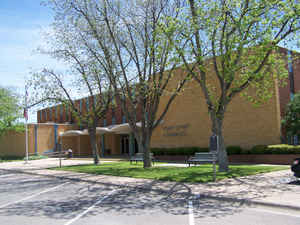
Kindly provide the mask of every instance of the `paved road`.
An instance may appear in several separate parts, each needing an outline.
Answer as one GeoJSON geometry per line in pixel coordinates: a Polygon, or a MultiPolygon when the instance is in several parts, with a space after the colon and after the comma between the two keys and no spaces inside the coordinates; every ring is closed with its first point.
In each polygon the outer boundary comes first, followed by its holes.
{"type": "Polygon", "coordinates": [[[19,173],[4,172],[0,170],[0,224],[6,225],[61,225],[93,225],[97,224],[110,225],[193,225],[199,224],[220,225],[234,224],[253,225],[296,225],[300,224],[300,214],[290,211],[283,211],[266,208],[257,208],[245,206],[239,203],[225,202],[194,197],[192,198],[188,189],[180,188],[181,192],[174,191],[169,194],[142,190],[137,190],[130,188],[117,188],[110,186],[80,182],[72,182],[65,180],[41,176],[35,176],[19,173]]]}

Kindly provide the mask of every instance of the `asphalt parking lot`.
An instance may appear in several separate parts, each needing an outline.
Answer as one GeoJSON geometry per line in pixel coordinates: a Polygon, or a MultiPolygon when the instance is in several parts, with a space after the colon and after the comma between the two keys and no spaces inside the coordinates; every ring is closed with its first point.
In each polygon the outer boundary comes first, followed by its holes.
{"type": "Polygon", "coordinates": [[[292,225],[300,224],[300,213],[290,212],[286,212],[264,208],[256,208],[243,205],[239,203],[228,202],[205,199],[198,196],[191,195],[190,190],[182,184],[172,190],[168,193],[164,193],[142,190],[138,190],[131,188],[117,188],[113,186],[71,181],[50,177],[29,175],[27,174],[7,172],[0,170],[0,224],[6,225],[48,225],[52,224],[59,225],[77,225],[81,224],[86,225],[98,224],[109,225],[140,225],[144,224],[151,225],[181,225],[208,224],[221,225],[225,224],[262,225],[268,224],[277,225],[292,225]]]}

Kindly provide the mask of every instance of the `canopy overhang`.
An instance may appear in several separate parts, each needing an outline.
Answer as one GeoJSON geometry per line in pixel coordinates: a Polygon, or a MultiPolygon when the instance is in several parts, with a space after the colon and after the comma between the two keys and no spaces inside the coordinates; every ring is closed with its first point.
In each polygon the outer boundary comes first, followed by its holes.
{"type": "Polygon", "coordinates": [[[63,132],[59,134],[59,136],[64,137],[78,136],[81,135],[87,135],[88,133],[84,131],[78,130],[69,130],[64,132],[63,132]]]}

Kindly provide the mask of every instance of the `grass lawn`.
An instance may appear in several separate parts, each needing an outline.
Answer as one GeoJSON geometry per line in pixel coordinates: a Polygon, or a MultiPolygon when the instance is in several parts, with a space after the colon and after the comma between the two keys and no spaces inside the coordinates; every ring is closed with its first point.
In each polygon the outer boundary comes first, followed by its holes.
{"type": "MultiPolygon", "coordinates": [[[[20,156],[0,156],[0,163],[7,162],[22,161],[26,160],[25,159],[24,157],[20,156]]],[[[48,158],[49,157],[38,155],[31,155],[33,156],[29,156],[28,160],[35,160],[48,158]]]]}
{"type": "MultiPolygon", "coordinates": [[[[88,165],[68,166],[60,168],[53,168],[59,170],[63,170],[86,173],[107,175],[116,176],[128,177],[141,178],[161,180],[167,181],[186,182],[209,182],[213,180],[212,173],[213,175],[213,170],[212,165],[206,164],[198,166],[186,167],[174,167],[159,166],[159,163],[155,167],[144,169],[142,163],[134,164],[131,165],[129,162],[120,162],[116,163],[104,163],[98,166],[92,165],[88,165]]],[[[287,169],[290,167],[286,166],[268,166],[246,165],[230,165],[230,172],[226,173],[222,172],[223,173],[217,172],[217,180],[228,178],[245,176],[287,169]]]]}

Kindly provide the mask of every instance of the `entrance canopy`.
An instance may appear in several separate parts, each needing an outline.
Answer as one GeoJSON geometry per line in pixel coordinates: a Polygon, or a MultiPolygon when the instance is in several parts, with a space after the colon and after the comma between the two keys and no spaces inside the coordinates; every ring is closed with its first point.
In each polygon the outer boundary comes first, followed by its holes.
{"type": "MultiPolygon", "coordinates": [[[[125,134],[130,134],[132,131],[130,127],[129,123],[122,123],[124,124],[113,125],[105,127],[97,127],[96,130],[96,134],[100,134],[101,135],[106,133],[125,134]]],[[[60,132],[60,136],[75,136],[84,135],[88,135],[88,130],[86,129],[82,131],[80,130],[71,130],[61,133],[60,132]]],[[[141,127],[141,122],[136,123],[137,128],[138,127],[141,127]]]]}
{"type": "MultiPolygon", "coordinates": [[[[111,126],[110,131],[111,132],[118,134],[130,134],[132,131],[130,127],[129,123],[122,123],[124,124],[115,125],[111,126]]],[[[140,123],[135,124],[138,126],[136,127],[140,127],[141,126],[140,123]]]]}
{"type": "Polygon", "coordinates": [[[79,130],[69,130],[67,131],[66,131],[62,133],[59,134],[59,136],[63,137],[70,136],[68,137],[72,136],[87,135],[88,135],[88,132],[79,130]]]}

